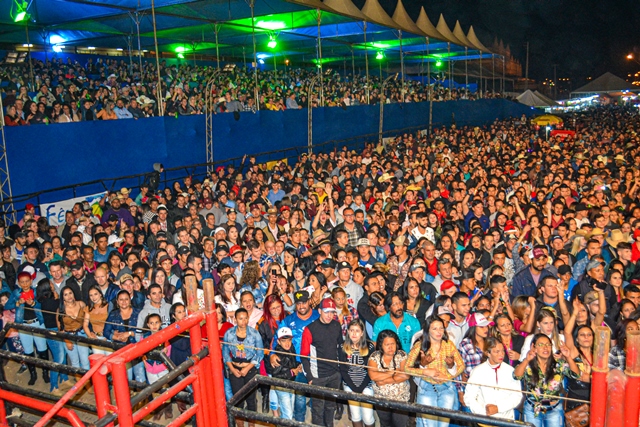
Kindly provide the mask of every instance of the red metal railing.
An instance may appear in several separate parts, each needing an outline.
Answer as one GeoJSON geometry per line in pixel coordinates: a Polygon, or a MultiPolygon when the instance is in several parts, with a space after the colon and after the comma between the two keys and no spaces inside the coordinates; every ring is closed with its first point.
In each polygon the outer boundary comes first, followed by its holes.
{"type": "MultiPolygon", "coordinates": [[[[90,357],[91,368],[56,404],[52,404],[0,390],[0,427],[7,426],[5,400],[46,413],[33,427],[44,427],[56,415],[64,417],[75,427],[85,427],[75,412],[64,408],[65,404],[91,380],[94,389],[98,419],[111,415],[120,427],[132,427],[190,386],[193,391],[193,404],[168,425],[177,427],[184,424],[195,415],[198,426],[222,426],[227,424],[226,404],[222,371],[222,357],[217,327],[217,314],[215,309],[213,280],[207,279],[203,281],[205,300],[205,310],[199,310],[197,298],[197,281],[195,276],[185,278],[185,285],[187,292],[187,305],[190,315],[183,319],[137,343],[129,345],[108,355],[95,354],[90,357]],[[173,337],[189,332],[193,364],[188,368],[190,373],[139,409],[133,411],[126,364],[169,342],[173,337]],[[116,405],[112,402],[107,377],[111,374],[116,405]],[[208,342],[202,339],[202,327],[206,327],[208,342]],[[204,349],[208,345],[208,354],[204,349]]],[[[114,426],[113,421],[108,426],[114,426]]]]}

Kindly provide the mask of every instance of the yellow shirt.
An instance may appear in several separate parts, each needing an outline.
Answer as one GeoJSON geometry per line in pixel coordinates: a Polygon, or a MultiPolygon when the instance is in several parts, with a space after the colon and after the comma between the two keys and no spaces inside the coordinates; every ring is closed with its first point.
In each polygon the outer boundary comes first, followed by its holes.
{"type": "MultiPolygon", "coordinates": [[[[427,354],[434,358],[427,366],[415,368],[416,362],[420,357],[422,342],[420,339],[414,345],[409,353],[405,367],[405,371],[409,374],[416,376],[421,376],[424,369],[433,368],[443,376],[449,379],[457,378],[464,371],[465,365],[459,353],[454,344],[450,341],[441,341],[440,350],[436,353],[433,352],[433,348],[430,348],[427,354]],[[454,374],[450,373],[446,363],[446,358],[453,355],[456,370],[454,374]]],[[[425,377],[421,378],[430,383],[436,383],[425,377]]]]}

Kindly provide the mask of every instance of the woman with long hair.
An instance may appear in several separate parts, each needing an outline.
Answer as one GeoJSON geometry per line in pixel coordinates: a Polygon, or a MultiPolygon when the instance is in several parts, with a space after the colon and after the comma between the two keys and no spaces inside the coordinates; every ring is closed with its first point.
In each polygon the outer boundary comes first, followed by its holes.
{"type": "Polygon", "coordinates": [[[326,278],[322,273],[315,271],[310,273],[307,279],[307,284],[315,290],[310,294],[310,304],[311,308],[315,309],[320,303],[325,293],[328,292],[328,288],[326,278]]]}
{"type": "Polygon", "coordinates": [[[227,318],[230,323],[235,324],[235,312],[240,306],[240,295],[235,277],[236,276],[228,274],[221,277],[218,283],[214,299],[215,303],[223,306],[226,312],[227,318]]]}
{"type": "MultiPolygon", "coordinates": [[[[85,333],[89,338],[98,339],[104,339],[103,331],[109,314],[109,304],[104,297],[104,295],[98,285],[92,285],[88,291],[89,301],[88,308],[85,313],[83,327],[85,333]]],[[[109,352],[103,348],[91,346],[93,354],[108,354],[109,352]]]]}
{"type": "Polygon", "coordinates": [[[421,293],[420,285],[417,280],[412,277],[407,277],[402,288],[401,293],[405,302],[405,312],[417,319],[420,323],[421,327],[423,327],[426,319],[426,313],[432,304],[424,298],[421,293]]]}
{"type": "MultiPolygon", "coordinates": [[[[338,358],[342,363],[340,367],[344,390],[349,392],[360,393],[364,395],[373,396],[374,394],[367,366],[370,355],[374,352],[375,348],[372,342],[366,340],[365,326],[361,319],[353,319],[347,326],[347,331],[343,345],[339,348],[338,358]]],[[[354,427],[374,427],[375,423],[374,415],[374,411],[371,405],[353,401],[349,401],[350,418],[354,427]]]]}
{"type": "MultiPolygon", "coordinates": [[[[382,292],[374,292],[368,296],[369,298],[367,303],[368,309],[373,314],[372,319],[374,318],[377,319],[387,314],[386,308],[384,304],[385,296],[382,292]]],[[[370,323],[366,320],[365,325],[367,336],[372,337],[373,335],[373,328],[374,324],[370,323]]],[[[368,317],[364,314],[358,316],[363,319],[368,317]]]]}
{"type": "MultiPolygon", "coordinates": [[[[421,338],[414,343],[408,357],[405,371],[409,374],[414,376],[418,387],[416,398],[416,403],[448,409],[453,409],[456,402],[456,389],[451,380],[461,375],[465,368],[464,362],[454,344],[449,339],[442,319],[438,316],[432,316],[426,319],[421,338]]],[[[450,419],[427,416],[417,418],[417,425],[421,427],[447,427],[450,419]]]]}
{"type": "MultiPolygon", "coordinates": [[[[264,349],[265,357],[269,355],[274,337],[278,329],[278,325],[285,317],[285,310],[282,302],[277,295],[272,294],[266,297],[264,301],[264,308],[262,318],[258,321],[257,329],[261,337],[265,350],[264,349]]],[[[262,396],[262,411],[265,412],[270,408],[276,415],[279,408],[277,396],[275,392],[270,393],[269,386],[261,386],[260,389],[262,396]]],[[[268,358],[264,358],[259,369],[263,375],[271,368],[265,365],[269,363],[268,358]]]]}
{"type": "MultiPolygon", "coordinates": [[[[60,302],[59,308],[57,314],[59,330],[69,334],[73,334],[84,337],[86,336],[83,329],[86,309],[86,304],[82,301],[76,301],[74,291],[70,288],[65,286],[61,289],[60,302]]],[[[65,340],[65,349],[71,366],[86,369],[90,369],[88,357],[89,355],[89,349],[86,345],[65,340]]]]}
{"type": "MultiPolygon", "coordinates": [[[[371,354],[368,361],[369,375],[372,381],[373,396],[389,399],[408,402],[410,398],[410,386],[409,382],[410,376],[404,373],[408,356],[402,349],[398,335],[390,330],[383,330],[378,335],[376,345],[376,351],[371,354]]],[[[397,427],[406,427],[409,416],[403,412],[375,408],[382,426],[397,427]]]]}
{"type": "Polygon", "coordinates": [[[511,319],[508,315],[502,313],[495,316],[494,320],[493,335],[504,347],[504,360],[512,366],[517,366],[525,339],[524,337],[516,332],[511,319]]]}
{"type": "Polygon", "coordinates": [[[174,293],[176,292],[176,288],[170,283],[165,272],[162,268],[157,268],[152,271],[151,278],[151,284],[157,284],[162,287],[165,301],[169,304],[173,303],[172,302],[174,293]]]}
{"type": "Polygon", "coordinates": [[[544,333],[536,333],[531,340],[531,346],[523,360],[516,368],[513,375],[515,379],[523,381],[525,391],[529,392],[526,396],[524,406],[524,421],[532,423],[535,427],[554,426],[564,426],[564,409],[560,399],[563,393],[563,383],[566,378],[579,379],[580,371],[575,362],[571,357],[569,349],[563,345],[558,349],[562,356],[555,359],[552,340],[544,333]]]}
{"type": "MultiPolygon", "coordinates": [[[[558,324],[555,310],[550,307],[543,307],[538,314],[536,320],[536,326],[535,334],[543,333],[549,338],[553,345],[553,354],[559,351],[560,347],[564,345],[564,336],[558,332],[558,324]]],[[[521,362],[526,358],[532,344],[533,335],[529,335],[525,339],[520,357],[521,362]]]]}
{"type": "MultiPolygon", "coordinates": [[[[591,327],[587,325],[576,326],[576,309],[566,322],[564,331],[565,343],[570,352],[570,356],[576,363],[580,371],[580,378],[576,379],[569,378],[567,381],[567,387],[568,397],[575,399],[590,401],[591,393],[591,386],[590,384],[593,359],[594,333],[591,327]]],[[[581,403],[567,400],[565,403],[565,410],[571,410],[581,405],[581,403]]]]}
{"type": "MultiPolygon", "coordinates": [[[[268,283],[263,279],[259,261],[252,260],[246,262],[239,282],[240,286],[240,292],[250,291],[253,294],[256,305],[261,308],[263,305],[264,299],[266,295],[268,287],[268,283]]],[[[273,268],[273,265],[268,268],[273,268]]]]}

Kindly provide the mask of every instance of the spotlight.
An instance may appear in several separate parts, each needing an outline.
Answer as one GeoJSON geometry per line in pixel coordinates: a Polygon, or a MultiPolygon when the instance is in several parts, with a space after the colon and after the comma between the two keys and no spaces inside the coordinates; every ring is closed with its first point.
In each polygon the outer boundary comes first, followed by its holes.
{"type": "Polygon", "coordinates": [[[376,55],[376,59],[379,60],[385,59],[384,58],[384,54],[380,51],[378,51],[376,55]]]}

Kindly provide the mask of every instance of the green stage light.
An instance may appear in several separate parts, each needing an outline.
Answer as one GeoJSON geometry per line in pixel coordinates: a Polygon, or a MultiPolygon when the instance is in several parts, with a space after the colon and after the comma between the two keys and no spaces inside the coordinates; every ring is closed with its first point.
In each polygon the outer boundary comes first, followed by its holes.
{"type": "Polygon", "coordinates": [[[268,47],[272,49],[276,48],[277,44],[277,42],[273,36],[272,37],[271,35],[270,40],[268,43],[268,47]]]}
{"type": "Polygon", "coordinates": [[[384,59],[384,54],[381,52],[377,52],[376,57],[377,60],[381,60],[384,59]]]}
{"type": "Polygon", "coordinates": [[[14,0],[15,8],[16,8],[15,12],[16,12],[15,16],[13,18],[15,23],[26,21],[30,18],[30,15],[27,10],[28,10],[29,4],[25,1],[19,2],[18,0],[14,0]]]}
{"type": "Polygon", "coordinates": [[[437,67],[441,67],[443,63],[441,62],[443,61],[440,60],[436,61],[435,66],[437,67]]]}
{"type": "Polygon", "coordinates": [[[184,54],[182,53],[178,53],[177,56],[179,59],[184,59],[184,54]]]}
{"type": "Polygon", "coordinates": [[[262,29],[275,31],[277,30],[281,30],[286,28],[286,24],[284,22],[278,21],[258,21],[255,26],[262,29]]]}
{"type": "Polygon", "coordinates": [[[17,14],[14,19],[14,22],[19,22],[23,21],[27,19],[27,13],[26,11],[22,11],[17,14]]]}
{"type": "Polygon", "coordinates": [[[179,46],[174,49],[174,51],[177,53],[182,53],[188,51],[189,49],[183,46],[179,46]]]}

